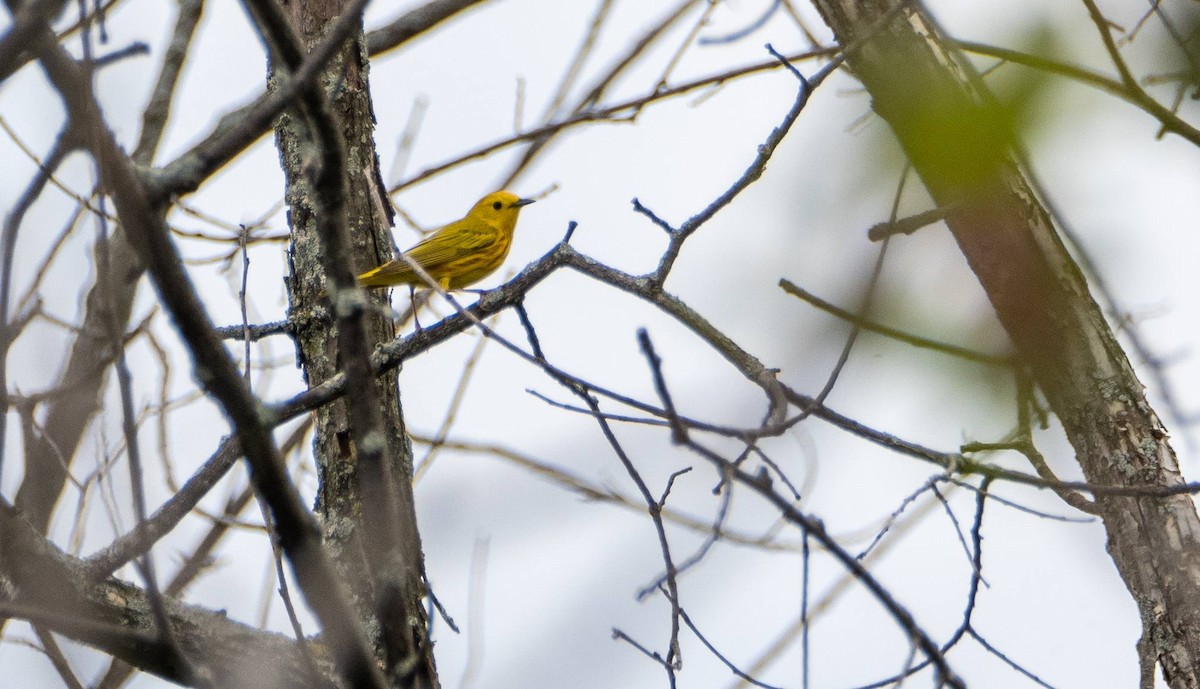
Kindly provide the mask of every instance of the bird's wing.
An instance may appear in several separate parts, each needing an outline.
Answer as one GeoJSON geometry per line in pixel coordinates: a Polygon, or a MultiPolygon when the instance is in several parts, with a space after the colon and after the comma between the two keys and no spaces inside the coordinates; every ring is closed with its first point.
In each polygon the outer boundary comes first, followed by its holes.
{"type": "Polygon", "coordinates": [[[458,259],[468,255],[472,255],[493,245],[499,240],[498,231],[485,225],[478,227],[448,227],[430,236],[413,246],[405,253],[427,271],[433,271],[458,259]]]}

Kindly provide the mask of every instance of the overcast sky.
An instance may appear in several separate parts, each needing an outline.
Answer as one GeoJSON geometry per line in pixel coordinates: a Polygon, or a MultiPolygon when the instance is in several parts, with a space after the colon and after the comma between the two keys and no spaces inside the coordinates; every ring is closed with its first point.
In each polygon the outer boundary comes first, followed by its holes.
{"type": "MultiPolygon", "coordinates": [[[[662,669],[611,634],[616,627],[650,648],[665,653],[670,609],[662,596],[635,597],[661,570],[659,546],[646,513],[591,501],[500,456],[444,450],[417,485],[417,504],[431,585],[464,633],[436,624],[437,660],[445,687],[666,687],[662,669]]],[[[865,230],[888,217],[903,161],[889,131],[852,77],[840,72],[819,88],[760,180],[689,240],[666,287],[803,393],[816,394],[837,358],[849,328],[776,287],[784,277],[843,307],[855,309],[878,251],[865,230]]],[[[1002,99],[1027,98],[1019,119],[1037,180],[1167,368],[1185,412],[1200,406],[1195,389],[1200,198],[1197,152],[1177,137],[1162,137],[1150,116],[1095,90],[1005,66],[988,77],[1002,99]]],[[[540,201],[524,210],[506,267],[479,286],[492,287],[551,248],[576,220],[575,248],[631,274],[652,270],[666,242],[663,232],[630,208],[633,197],[675,226],[701,209],[736,180],[796,98],[796,79],[776,69],[652,105],[631,122],[593,124],[562,135],[511,187],[540,201]]],[[[470,150],[538,125],[599,3],[504,0],[484,4],[372,64],[371,81],[383,174],[392,185],[470,150]],[[398,161],[401,137],[419,100],[423,114],[410,154],[398,161]]],[[[1056,688],[1135,685],[1138,614],[1108,557],[1100,524],[1050,520],[992,502],[985,517],[984,576],[974,622],[991,644],[1056,688]]],[[[632,297],[563,271],[535,288],[526,304],[550,360],[568,371],[641,400],[658,403],[634,333],[648,328],[681,412],[722,426],[755,427],[765,411],[762,393],[688,330],[632,297]]],[[[969,441],[997,441],[1015,425],[1011,375],[864,335],[827,404],[873,427],[947,452],[969,441]]],[[[783,550],[721,544],[680,580],[682,605],[725,657],[747,670],[798,618],[802,591],[798,533],[774,530],[777,513],[743,491],[735,493],[729,526],[746,535],[774,533],[783,550]]],[[[636,499],[633,485],[591,418],[548,405],[528,390],[571,403],[568,391],[499,347],[486,345],[449,434],[452,440],[501,446],[636,499]]],[[[851,553],[862,550],[892,513],[938,470],[811,420],[763,447],[802,490],[801,508],[820,517],[851,553]]],[[[1007,339],[943,225],[891,242],[873,317],[894,327],[990,353],[1007,353],[1007,339]]],[[[238,2],[210,0],[157,163],[169,162],[264,86],[265,57],[238,2]]],[[[907,512],[870,568],[938,641],[960,622],[971,568],[947,511],[925,492],[907,512]]],[[[1044,54],[1113,74],[1081,2],[928,2],[949,35],[1044,54]]],[[[812,687],[857,687],[900,671],[909,651],[905,637],[867,593],[853,586],[817,617],[810,636],[812,687]]],[[[108,16],[109,49],[144,40],[152,53],[103,70],[98,82],[107,119],[130,149],[173,16],[170,2],[123,0],[108,16]]],[[[267,216],[267,232],[286,232],[282,174],[269,136],[185,202],[234,226],[267,216]]],[[[618,424],[618,437],[655,492],[682,467],[668,505],[707,522],[717,513],[716,476],[701,458],[673,447],[663,429],[618,424]]],[[[187,598],[253,624],[272,588],[269,547],[260,532],[241,530],[187,598]]],[[[479,336],[469,332],[404,365],[400,389],[410,431],[427,437],[439,429],[479,336]]],[[[393,200],[425,229],[453,220],[506,176],[521,150],[511,148],[406,188],[393,200]]],[[[788,55],[810,47],[790,16],[780,11],[741,40],[688,47],[666,82],[672,84],[767,60],[766,42],[788,55]]],[[[62,110],[37,67],[28,67],[0,88],[0,116],[31,150],[44,155],[61,125],[62,110]]],[[[212,452],[227,426],[214,406],[201,401],[173,414],[169,429],[174,478],[182,482],[212,452]]],[[[569,103],[670,8],[670,2],[618,2],[569,103]]],[[[65,245],[42,297],[50,313],[75,321],[90,277],[94,228],[86,225],[65,245]]],[[[42,324],[9,355],[10,385],[27,393],[48,386],[71,342],[59,328],[42,324]]],[[[70,507],[53,524],[59,544],[87,555],[111,539],[111,519],[131,523],[123,470],[113,476],[119,518],[99,495],[87,504],[80,538],[70,507]]],[[[61,192],[50,190],[20,238],[15,280],[20,295],[73,206],[61,192]]],[[[285,317],[283,244],[255,246],[249,272],[251,320],[270,321],[285,317]]],[[[55,685],[58,677],[43,656],[11,640],[28,637],[28,626],[10,623],[0,650],[0,689],[55,685]]],[[[241,262],[195,264],[193,275],[216,322],[237,323],[241,262]]],[[[609,94],[607,103],[648,94],[699,15],[696,10],[609,94]]],[[[948,658],[972,688],[1034,686],[974,643],[964,642],[948,658]]],[[[275,337],[254,349],[255,362],[283,364],[256,379],[255,392],[274,402],[302,389],[289,340],[275,337]]],[[[736,678],[691,635],[684,634],[682,687],[736,687],[736,678]]],[[[1129,49],[1136,74],[1148,77],[1178,68],[1178,55],[1158,47],[1164,30],[1152,19],[1129,49]]],[[[752,24],[773,4],[767,0],[723,2],[699,36],[719,39],[752,24]]],[[[165,318],[152,328],[169,355],[172,398],[195,390],[185,353],[165,318]]],[[[80,476],[120,437],[116,393],[81,451],[80,476]]],[[[6,134],[0,137],[6,167],[0,200],[9,209],[34,168],[6,134]]],[[[1026,508],[1081,519],[1050,492],[998,484],[994,492],[1026,508]]],[[[160,369],[145,341],[134,345],[139,408],[157,403],[160,369]]],[[[755,675],[773,686],[801,686],[798,638],[755,675]]],[[[208,523],[191,517],[154,552],[167,572],[208,523]]],[[[1038,445],[1062,479],[1078,477],[1071,451],[1052,425],[1038,445]]],[[[814,554],[810,597],[815,606],[845,574],[828,557],[814,554]]],[[[151,423],[142,436],[154,501],[169,494],[151,423]]],[[[1199,479],[1192,432],[1167,418],[1186,477],[1199,479]]],[[[1102,3],[1112,22],[1132,30],[1147,3],[1127,0],[1102,3]]],[[[93,679],[107,664],[85,648],[66,645],[80,677],[93,679]]],[[[973,518],[974,494],[942,487],[962,530],[973,518]]],[[[59,176],[76,193],[91,188],[90,170],[79,156],[59,176]]],[[[368,12],[368,28],[380,25],[413,3],[375,2],[368,12]]],[[[704,535],[671,525],[676,557],[690,555],[704,535]]],[[[181,239],[184,253],[195,260],[220,255],[227,245],[181,239]]],[[[228,234],[203,219],[176,211],[171,220],[179,229],[228,234]]],[[[928,199],[914,181],[903,198],[901,214],[928,210],[928,199]]],[[[204,504],[213,510],[246,479],[240,467],[204,504]]],[[[492,323],[501,335],[525,343],[514,313],[492,323]]],[[[20,480],[19,462],[9,461],[0,490],[10,500],[20,480]]],[[[792,1],[822,42],[830,36],[811,7],[792,1]]],[[[133,323],[156,309],[152,289],[142,290],[133,323]]],[[[307,458],[298,480],[311,497],[316,477],[307,458]]],[[[395,241],[405,247],[419,236],[399,222],[395,241]]],[[[283,631],[287,622],[276,600],[268,624],[283,631]]],[[[737,445],[706,437],[715,449],[735,454],[737,445]]],[[[996,456],[1007,467],[1029,470],[1016,456],[996,456]]],[[[132,686],[164,686],[142,676],[132,686]]],[[[10,448],[21,439],[10,423],[10,448]]]]}

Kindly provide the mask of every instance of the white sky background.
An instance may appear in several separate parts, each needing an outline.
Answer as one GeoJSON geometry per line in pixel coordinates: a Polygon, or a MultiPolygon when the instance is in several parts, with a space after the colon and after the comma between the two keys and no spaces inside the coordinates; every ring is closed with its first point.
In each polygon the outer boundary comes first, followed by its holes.
{"type": "MultiPolygon", "coordinates": [[[[610,635],[614,627],[665,653],[670,610],[662,597],[633,598],[661,570],[657,539],[646,515],[589,501],[499,458],[444,451],[416,490],[429,579],[465,634],[453,635],[437,620],[437,657],[444,687],[666,687],[662,669],[610,635]],[[472,552],[487,543],[482,595],[470,596],[472,552]],[[478,674],[463,683],[471,639],[478,674]]],[[[667,287],[800,391],[816,394],[836,359],[848,327],[781,292],[780,277],[853,309],[877,252],[865,229],[887,217],[902,162],[889,132],[852,79],[839,73],[819,89],[760,180],[688,241],[667,287]]],[[[1086,87],[1055,80],[1032,100],[1026,142],[1043,185],[1159,354],[1179,357],[1169,371],[1187,410],[1196,408],[1197,271],[1198,155],[1177,137],[1158,139],[1151,117],[1086,87]]],[[[635,123],[597,124],[567,132],[513,188],[524,196],[556,190],[524,211],[506,271],[516,271],[554,246],[574,219],[576,248],[632,274],[652,269],[665,242],[663,233],[629,206],[634,196],[674,225],[703,208],[738,176],[796,97],[796,80],[778,70],[731,82],[699,102],[695,95],[650,106],[635,123]]],[[[372,64],[371,79],[384,177],[390,183],[513,132],[518,80],[524,82],[524,126],[537,124],[598,3],[504,0],[467,13],[372,64]],[[397,143],[416,98],[429,105],[406,169],[396,168],[397,143]]],[[[984,575],[974,625],[989,641],[1056,688],[1133,686],[1137,679],[1138,614],[1106,553],[1101,525],[1050,521],[992,503],[985,518],[984,575]]],[[[755,426],[763,414],[762,394],[687,331],[633,298],[563,270],[536,288],[526,303],[549,359],[568,371],[643,400],[657,402],[634,331],[649,328],[680,411],[721,425],[755,426]]],[[[1004,374],[864,335],[827,404],[869,425],[948,452],[967,441],[996,441],[1014,425],[1011,385],[1004,374]]],[[[486,347],[450,437],[511,448],[633,497],[634,487],[590,418],[547,406],[526,388],[572,403],[565,389],[497,346],[486,347]]],[[[803,489],[802,508],[819,516],[853,553],[863,548],[886,517],[935,472],[933,466],[891,454],[815,420],[763,446],[803,489]]],[[[702,632],[745,670],[799,615],[801,556],[722,544],[680,581],[682,603],[702,632]]],[[[1005,352],[1004,334],[943,226],[892,242],[874,317],[896,327],[990,352],[1005,352]]],[[[219,116],[261,90],[266,60],[238,2],[210,0],[157,163],[171,160],[211,129],[219,116]]],[[[870,568],[939,642],[960,622],[970,568],[950,521],[937,503],[870,568]]],[[[1113,74],[1081,2],[929,2],[950,35],[1049,54],[1048,37],[1061,58],[1113,74]]],[[[814,623],[811,640],[813,687],[848,687],[881,679],[902,669],[909,645],[874,600],[855,587],[814,623]]],[[[109,16],[110,49],[148,41],[154,53],[104,70],[98,81],[107,119],[131,149],[163,39],[174,19],[167,2],[128,0],[109,16]]],[[[242,531],[187,597],[252,624],[270,588],[268,545],[259,533],[242,531]]],[[[284,184],[269,136],[186,202],[230,223],[253,221],[279,202],[284,184]]],[[[711,520],[715,477],[702,459],[673,448],[665,430],[618,425],[618,437],[655,492],[683,466],[696,469],[677,480],[669,505],[711,520]]],[[[414,433],[436,432],[477,336],[470,332],[406,364],[400,384],[407,422],[414,433]]],[[[427,228],[456,219],[517,160],[508,150],[406,190],[394,201],[427,228]]],[[[739,43],[688,49],[670,83],[766,60],[765,42],[788,54],[807,47],[792,21],[782,13],[739,43]]],[[[38,68],[29,66],[0,89],[0,114],[33,150],[44,155],[62,120],[38,68]]],[[[172,416],[170,444],[176,479],[183,480],[212,452],[227,426],[213,406],[202,402],[172,416]]],[[[63,331],[43,325],[16,343],[8,362],[13,387],[26,392],[45,388],[67,354],[63,331]]],[[[57,260],[46,309],[74,321],[89,277],[94,230],[85,224],[57,260]]],[[[673,3],[620,2],[580,83],[587,84],[673,3]]],[[[283,318],[283,245],[269,243],[251,251],[251,320],[283,318]]],[[[971,641],[963,641],[948,659],[973,688],[1033,686],[971,641]]],[[[0,644],[0,689],[56,685],[58,677],[43,656],[17,643],[0,644]]],[[[229,272],[197,265],[192,273],[217,323],[236,323],[240,258],[229,272]]],[[[51,189],[24,226],[17,256],[35,257],[72,210],[62,194],[51,189]]],[[[681,687],[733,687],[737,680],[685,631],[681,687]]],[[[694,16],[609,96],[609,103],[650,90],[694,16]]],[[[120,438],[116,393],[77,460],[77,477],[120,438]]],[[[7,172],[0,184],[0,203],[10,208],[34,168],[6,137],[0,137],[7,172]]],[[[725,2],[702,35],[722,35],[747,25],[770,4],[765,0],[725,2]]],[[[750,535],[772,527],[774,512],[740,490],[729,525],[750,535]]],[[[186,355],[164,319],[153,330],[171,353],[171,395],[193,392],[186,355]]],[[[154,551],[165,573],[208,525],[194,516],[154,551]]],[[[79,552],[89,554],[112,538],[107,505],[93,495],[79,552]]],[[[1150,49],[1163,33],[1153,21],[1130,51],[1138,75],[1176,68],[1150,49]]],[[[156,403],[159,370],[144,343],[134,346],[139,407],[156,403]]],[[[1079,518],[1048,491],[996,485],[994,492],[1035,509],[1079,518]]],[[[794,643],[758,677],[774,685],[800,686],[800,644],[794,643]]],[[[255,385],[272,402],[301,390],[298,372],[285,365],[255,385]]],[[[1051,430],[1040,445],[1061,478],[1077,477],[1070,448],[1051,430]]],[[[10,501],[20,481],[20,441],[14,415],[1,491],[10,501]]],[[[152,496],[167,496],[152,423],[142,433],[152,496]]],[[[96,654],[67,642],[68,656],[85,682],[107,667],[96,654]]],[[[814,602],[843,574],[827,557],[812,559],[814,602]]],[[[1102,5],[1111,20],[1131,28],[1147,5],[1127,0],[1102,5]]],[[[1200,477],[1189,432],[1172,427],[1186,477],[1200,477]]],[[[255,361],[289,361],[291,341],[276,337],[255,348],[255,361]]],[[[78,192],[90,188],[89,170],[78,157],[58,177],[78,192]]],[[[952,489],[949,499],[964,530],[972,520],[974,496],[952,489]]],[[[131,524],[123,466],[112,474],[121,524],[131,524]]],[[[702,537],[672,526],[673,553],[683,560],[702,537]]],[[[245,480],[240,467],[204,504],[214,510],[245,480]]],[[[367,15],[375,27],[412,4],[377,2],[367,15]]],[[[506,312],[493,324],[505,337],[524,343],[517,317],[506,312]]],[[[16,294],[21,294],[41,258],[17,259],[16,294]]],[[[67,508],[55,523],[55,536],[70,549],[74,527],[67,508]]],[[[901,213],[926,210],[924,194],[912,183],[901,213]]],[[[213,256],[225,247],[184,240],[188,257],[213,256]]],[[[996,75],[1001,94],[1028,72],[1009,66],[996,75]]],[[[175,213],[178,228],[214,230],[201,220],[175,213]]],[[[134,323],[155,307],[149,288],[142,291],[134,323]]],[[[824,28],[811,9],[796,1],[815,31],[824,28]]],[[[403,247],[417,238],[402,225],[394,233],[403,247]]],[[[27,636],[26,625],[9,624],[8,639],[27,636]]],[[[310,467],[300,479],[309,496],[316,480],[310,467]]],[[[276,600],[269,625],[287,626],[276,600]]],[[[285,215],[277,211],[268,227],[286,231],[285,215]]],[[[1018,458],[1002,457],[1005,466],[1029,470],[1018,458]]],[[[162,686],[142,676],[132,686],[162,686]]]]}

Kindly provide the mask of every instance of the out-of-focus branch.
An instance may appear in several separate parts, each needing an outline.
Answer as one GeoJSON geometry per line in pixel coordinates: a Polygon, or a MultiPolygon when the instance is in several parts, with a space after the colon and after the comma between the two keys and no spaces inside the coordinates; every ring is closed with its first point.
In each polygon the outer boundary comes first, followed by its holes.
{"type": "Polygon", "coordinates": [[[149,164],[152,160],[164,133],[182,69],[194,36],[203,8],[203,0],[177,0],[178,12],[175,25],[163,59],[159,75],[143,114],[143,123],[138,143],[131,157],[138,164],[149,164]]]}
{"type": "Polygon", "coordinates": [[[152,515],[129,532],[86,560],[88,575],[94,578],[107,576],[148,549],[154,543],[171,530],[194,509],[199,502],[242,456],[239,444],[235,438],[226,438],[218,449],[193,476],[152,515]]]}
{"type": "Polygon", "coordinates": [[[43,649],[58,673],[67,689],[85,689],[84,685],[75,675],[68,660],[52,634],[44,628],[39,626],[34,626],[34,630],[43,649]]]}
{"type": "Polygon", "coordinates": [[[59,45],[48,42],[39,47],[40,58],[76,123],[90,131],[90,142],[106,188],[110,191],[125,229],[154,280],[158,292],[190,350],[207,391],[219,401],[235,429],[249,463],[256,488],[271,507],[282,546],[287,553],[307,601],[323,624],[336,664],[352,686],[381,686],[377,672],[357,623],[340,593],[340,582],[322,548],[320,532],[312,516],[304,506],[271,437],[269,420],[263,416],[261,403],[249,393],[228,351],[214,331],[213,325],[195,291],[166,228],[161,208],[155,207],[131,161],[122,151],[102,119],[89,84],[79,67],[59,45]]]}
{"type": "MultiPolygon", "coordinates": [[[[20,228],[28,211],[39,197],[52,176],[68,155],[75,150],[79,143],[68,126],[58,135],[52,148],[26,189],[5,219],[0,235],[0,438],[6,437],[8,403],[7,388],[7,357],[9,349],[19,330],[9,323],[9,312],[12,299],[12,273],[15,245],[20,228]]],[[[7,444],[0,441],[0,476],[2,476],[7,444]]]]}
{"type": "MultiPolygon", "coordinates": [[[[562,120],[541,126],[482,146],[454,158],[429,167],[413,176],[391,187],[388,192],[394,193],[455,168],[464,163],[526,141],[536,141],[566,129],[589,123],[615,121],[652,103],[686,94],[703,87],[716,85],[748,74],[782,68],[782,63],[775,59],[730,70],[668,88],[653,91],[648,94],[609,105],[585,110],[562,120]]],[[[796,53],[785,58],[789,62],[831,56],[840,51],[835,46],[796,53]]]]}
{"type": "MultiPolygon", "coordinates": [[[[94,416],[112,357],[107,345],[106,324],[113,323],[119,328],[127,328],[137,284],[144,272],[135,251],[129,244],[123,227],[118,225],[107,246],[109,271],[112,278],[105,286],[98,279],[88,293],[83,320],[60,380],[66,392],[52,401],[45,413],[44,433],[35,435],[26,449],[26,475],[18,491],[16,503],[39,529],[46,530],[55,505],[62,491],[77,447],[90,420],[94,416]]],[[[188,12],[198,13],[200,3],[184,0],[170,50],[165,58],[136,155],[142,163],[152,158],[165,125],[167,108],[176,88],[184,52],[194,30],[195,18],[188,12]],[[161,119],[151,117],[151,110],[158,107],[163,109],[161,119]]],[[[26,3],[30,5],[47,5],[51,3],[26,3]]]]}
{"type": "Polygon", "coordinates": [[[1092,86],[1131,103],[1157,120],[1164,130],[1178,135],[1195,145],[1200,145],[1200,130],[1188,123],[1171,110],[1150,96],[1135,82],[1131,85],[1085,68],[1018,51],[965,40],[955,40],[954,44],[967,52],[994,57],[1041,71],[1059,75],[1092,86]]]}
{"type": "MultiPolygon", "coordinates": [[[[645,505],[631,498],[595,482],[584,476],[506,447],[490,444],[473,443],[443,438],[438,443],[438,447],[464,453],[476,454],[493,457],[516,466],[538,478],[552,483],[577,494],[589,501],[611,504],[640,513],[645,511],[645,505]]],[[[783,552],[794,552],[800,549],[797,544],[727,528],[720,528],[716,535],[723,541],[768,551],[783,552]]],[[[707,535],[713,533],[713,524],[665,505],[661,513],[665,520],[698,534],[707,535]]],[[[413,440],[417,443],[433,445],[436,439],[422,436],[414,435],[413,440]]],[[[613,415],[603,415],[613,421],[613,415]]]]}
{"type": "Polygon", "coordinates": [[[150,632],[154,627],[150,604],[144,591],[111,578],[96,583],[83,575],[81,563],[55,549],[12,507],[0,500],[0,568],[12,594],[0,602],[0,617],[25,619],[44,628],[102,650],[137,667],[176,682],[186,682],[189,671],[209,678],[214,686],[273,689],[330,687],[324,680],[306,671],[301,652],[293,640],[231,621],[225,613],[168,602],[168,616],[189,666],[181,666],[175,653],[150,632]]]}
{"type": "Polygon", "coordinates": [[[986,354],[955,345],[934,340],[886,326],[851,313],[815,295],[787,279],[781,279],[779,285],[787,293],[797,297],[817,308],[861,328],[913,346],[938,352],[969,361],[1011,368],[1014,362],[1012,356],[986,354]]]}
{"type": "MultiPolygon", "coordinates": [[[[699,0],[684,0],[631,44],[625,55],[616,61],[592,86],[581,98],[565,119],[576,117],[596,107],[610,86],[638,62],[637,58],[647,52],[665,32],[685,16],[699,0]]],[[[561,105],[591,50],[591,46],[607,12],[603,3],[572,65],[561,83],[557,94],[551,101],[544,115],[542,125],[551,125],[561,109],[561,105]]],[[[530,145],[506,175],[500,187],[509,187],[517,178],[562,129],[552,129],[537,137],[529,139],[530,145]]]]}
{"type": "Polygon", "coordinates": [[[195,190],[217,170],[227,164],[238,154],[266,133],[277,116],[315,83],[328,63],[344,45],[346,38],[361,25],[356,14],[346,13],[330,26],[326,37],[306,55],[299,57],[303,64],[291,72],[286,80],[276,88],[258,97],[251,103],[223,116],[210,134],[178,158],[159,169],[152,171],[154,183],[153,188],[162,196],[184,194],[195,190]]]}
{"type": "MultiPolygon", "coordinates": [[[[1092,483],[1143,491],[1189,491],[1168,436],[1078,267],[1065,248],[1047,211],[1020,170],[1019,145],[972,65],[919,4],[901,0],[866,4],[849,0],[813,0],[816,7],[841,43],[856,40],[886,13],[904,7],[904,14],[847,61],[870,95],[873,110],[889,124],[937,207],[952,209],[945,221],[1020,355],[1061,422],[1086,479],[1092,483]]],[[[1108,532],[1110,554],[1141,613],[1145,639],[1152,643],[1171,687],[1200,686],[1200,520],[1190,496],[1133,499],[1098,494],[1095,504],[1108,532]]],[[[1132,95],[1143,107],[1163,109],[1143,96],[1135,82],[1132,95]]],[[[1091,14],[1111,46],[1106,20],[1095,11],[1091,14]]],[[[1122,91],[1129,93],[1131,77],[1124,73],[1122,91]]],[[[1180,134],[1200,143],[1200,133],[1180,134]]],[[[1174,114],[1162,113],[1163,126],[1174,114]]]]}
{"type": "MultiPolygon", "coordinates": [[[[159,192],[168,195],[192,192],[212,174],[269,131],[274,120],[298,95],[313,84],[331,58],[337,53],[352,30],[359,26],[352,15],[344,15],[329,28],[329,34],[303,58],[304,64],[292,71],[289,79],[274,90],[262,94],[252,102],[223,116],[210,134],[178,158],[153,173],[159,192]]],[[[426,11],[429,5],[405,15],[409,20],[401,23],[408,28],[405,40],[429,30],[458,10],[450,11],[450,5],[462,4],[461,10],[482,0],[464,3],[443,2],[444,12],[426,11]]]]}
{"type": "MultiPolygon", "coordinates": [[[[214,550],[233,527],[233,521],[254,498],[253,484],[249,484],[239,493],[228,498],[220,518],[214,519],[208,530],[187,556],[164,589],[164,595],[178,599],[201,574],[212,566],[214,550]]],[[[104,571],[97,572],[100,557],[111,553],[126,543],[122,557],[131,558],[152,539],[151,535],[134,532],[119,540],[114,546],[82,563],[97,578],[102,579],[108,575],[104,571]]],[[[95,685],[96,689],[120,689],[135,670],[134,666],[115,658],[100,682],[95,685]]],[[[281,445],[281,452],[286,455],[292,453],[307,435],[312,423],[307,421],[300,424],[281,445]]],[[[167,504],[147,521],[153,522],[157,519],[164,521],[167,504]]],[[[299,649],[298,660],[307,663],[308,655],[304,649],[299,649]]],[[[211,459],[196,476],[210,470],[211,459]]],[[[177,501],[180,496],[176,495],[168,502],[177,501]]],[[[231,464],[241,457],[235,457],[229,460],[231,464]]],[[[175,526],[173,521],[163,531],[175,526]]],[[[186,485],[181,493],[189,492],[186,485]]]]}
{"type": "Polygon", "coordinates": [[[110,300],[99,283],[94,283],[85,300],[85,312],[66,364],[47,408],[40,433],[33,434],[25,448],[26,471],[14,502],[39,530],[47,530],[56,504],[67,480],[68,471],[83,433],[96,411],[112,357],[102,319],[106,318],[111,303],[114,320],[128,324],[137,282],[143,272],[136,254],[127,244],[124,232],[116,232],[110,240],[110,272],[116,278],[108,283],[113,292],[110,300]]]}
{"type": "Polygon", "coordinates": [[[42,40],[48,30],[47,25],[62,12],[66,0],[40,0],[42,1],[6,2],[13,15],[13,20],[8,31],[0,40],[0,81],[5,80],[28,61],[31,54],[30,49],[37,41],[42,40]]]}
{"type": "Polygon", "coordinates": [[[366,34],[367,48],[372,56],[380,55],[400,46],[409,40],[426,32],[462,11],[481,4],[487,0],[433,0],[406,12],[385,25],[366,34]]]}

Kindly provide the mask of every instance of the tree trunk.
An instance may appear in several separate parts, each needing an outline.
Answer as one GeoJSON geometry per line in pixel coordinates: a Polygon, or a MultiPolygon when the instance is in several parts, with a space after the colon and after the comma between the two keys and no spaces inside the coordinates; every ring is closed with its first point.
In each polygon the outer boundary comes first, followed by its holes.
{"type": "MultiPolygon", "coordinates": [[[[377,378],[372,396],[381,407],[388,444],[385,454],[396,482],[391,488],[400,510],[401,562],[388,563],[390,583],[399,585],[402,610],[386,613],[390,620],[377,619],[382,583],[373,575],[365,545],[368,528],[379,529],[383,514],[367,514],[371,506],[364,507],[356,449],[351,441],[351,424],[344,399],[322,407],[317,413],[315,452],[320,478],[316,508],[324,525],[326,542],[336,558],[366,629],[375,630],[373,640],[379,658],[402,659],[405,671],[401,686],[437,687],[436,675],[422,600],[425,594],[424,567],[412,496],[412,457],[396,386],[397,369],[377,378]],[[390,648],[379,629],[400,619],[408,626],[402,648],[390,648]]],[[[314,387],[339,372],[336,333],[332,332],[325,296],[327,288],[317,224],[324,220],[316,215],[306,168],[315,156],[304,119],[293,110],[281,117],[276,127],[277,142],[287,182],[286,195],[291,233],[289,291],[289,316],[297,325],[293,334],[307,383],[314,387]]],[[[318,83],[327,84],[333,112],[340,121],[347,158],[346,205],[352,253],[360,263],[354,269],[365,269],[392,258],[391,237],[392,211],[381,180],[373,140],[374,118],[369,91],[367,54],[361,30],[333,59],[318,83]]],[[[284,3],[284,9],[308,50],[320,42],[328,25],[338,17],[346,3],[326,0],[284,3]]],[[[392,339],[393,330],[384,293],[372,295],[373,310],[366,323],[372,345],[392,339]]]]}
{"type": "Polygon", "coordinates": [[[937,205],[949,210],[946,222],[1017,349],[1064,427],[1088,483],[1100,485],[1147,488],[1145,496],[1096,495],[1095,507],[1107,530],[1109,552],[1142,614],[1142,684],[1152,683],[1153,662],[1159,663],[1171,688],[1200,687],[1200,522],[1190,495],[1152,496],[1184,482],[1165,431],[1079,270],[1054,230],[1052,221],[1018,168],[1009,130],[970,64],[944,38],[920,5],[892,15],[881,28],[879,24],[898,0],[812,0],[843,46],[861,45],[849,53],[847,64],[871,95],[873,108],[891,127],[937,205]]]}

